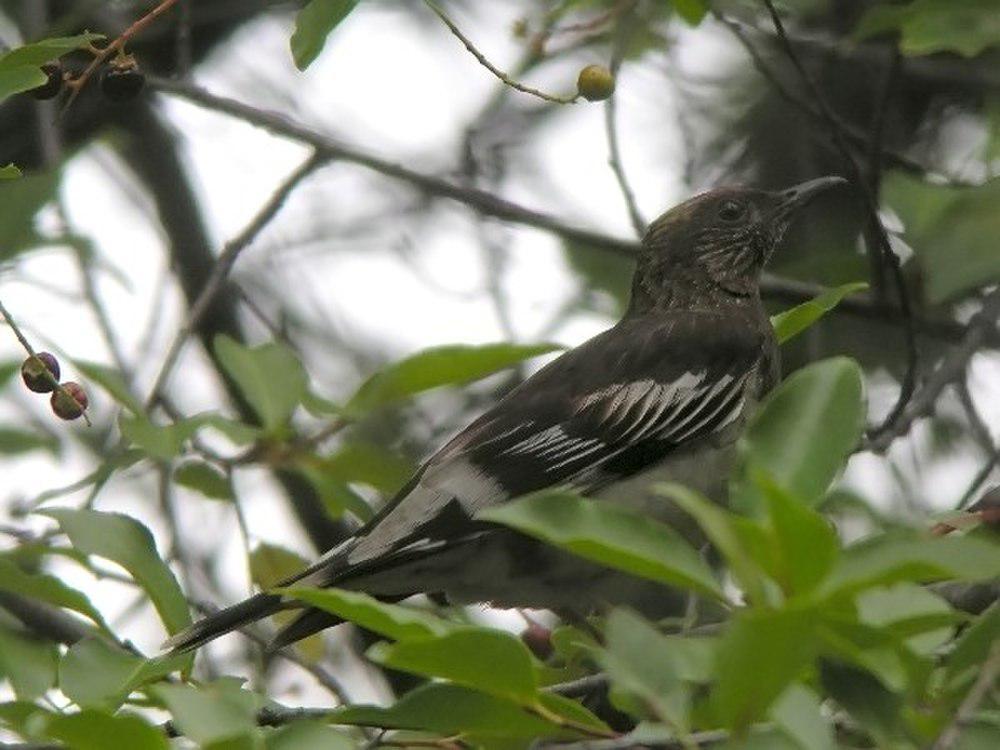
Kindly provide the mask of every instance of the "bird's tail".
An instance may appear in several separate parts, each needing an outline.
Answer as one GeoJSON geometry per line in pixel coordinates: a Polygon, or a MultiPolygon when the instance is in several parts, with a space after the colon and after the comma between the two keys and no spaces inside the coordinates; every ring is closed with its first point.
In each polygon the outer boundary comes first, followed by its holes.
{"type": "Polygon", "coordinates": [[[279,594],[259,593],[243,601],[212,614],[196,622],[184,630],[174,635],[163,644],[162,651],[171,655],[182,653],[195,649],[220,636],[273,614],[285,608],[284,598],[279,594]]]}

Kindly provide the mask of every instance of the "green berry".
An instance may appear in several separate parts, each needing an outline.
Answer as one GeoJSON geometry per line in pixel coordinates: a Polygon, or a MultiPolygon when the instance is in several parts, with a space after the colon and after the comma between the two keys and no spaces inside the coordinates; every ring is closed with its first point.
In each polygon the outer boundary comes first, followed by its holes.
{"type": "Polygon", "coordinates": [[[611,96],[615,89],[615,78],[607,68],[599,65],[588,65],[579,72],[577,84],[578,94],[590,101],[604,100],[611,96]]]}
{"type": "Polygon", "coordinates": [[[60,366],[55,356],[47,352],[39,352],[35,355],[27,358],[21,366],[21,373],[23,381],[28,389],[37,393],[46,393],[54,390],[54,381],[58,381],[60,374],[60,366]],[[45,375],[46,369],[51,375],[51,379],[45,375]]]}

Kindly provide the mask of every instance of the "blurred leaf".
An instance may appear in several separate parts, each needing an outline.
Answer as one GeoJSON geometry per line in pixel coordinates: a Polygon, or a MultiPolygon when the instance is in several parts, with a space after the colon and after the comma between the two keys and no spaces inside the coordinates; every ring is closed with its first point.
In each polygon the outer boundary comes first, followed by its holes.
{"type": "Polygon", "coordinates": [[[615,687],[638,696],[656,717],[682,730],[688,727],[688,699],[668,640],[649,622],[629,610],[617,608],[608,615],[605,625],[605,648],[598,652],[596,657],[615,687]]]}
{"type": "Polygon", "coordinates": [[[225,335],[217,335],[213,345],[216,356],[224,370],[236,383],[243,395],[260,418],[264,427],[269,430],[274,430],[285,425],[306,394],[308,387],[308,377],[300,361],[290,349],[282,344],[273,342],[254,347],[248,347],[225,335]]]}
{"type": "Polygon", "coordinates": [[[22,176],[22,172],[17,166],[11,163],[4,166],[0,167],[0,180],[16,179],[22,176]]]}
{"type": "Polygon", "coordinates": [[[686,21],[689,25],[696,26],[703,20],[708,11],[707,4],[701,0],[670,0],[678,15],[686,21]]]}
{"type": "Polygon", "coordinates": [[[929,655],[950,639],[957,618],[946,602],[922,586],[906,582],[901,582],[888,587],[881,587],[862,591],[856,598],[859,621],[888,632],[896,631],[903,635],[909,630],[908,623],[925,624],[917,633],[907,638],[907,645],[919,654],[929,655]]]}
{"type": "Polygon", "coordinates": [[[725,597],[711,569],[694,549],[672,528],[608,502],[585,499],[567,492],[552,492],[533,495],[485,510],[477,514],[478,519],[499,523],[598,563],[650,580],[694,590],[718,599],[725,597]]]}
{"type": "Polygon", "coordinates": [[[776,553],[780,568],[776,577],[789,594],[805,594],[813,591],[834,565],[839,553],[839,544],[837,536],[829,521],[806,505],[793,497],[776,485],[762,477],[758,477],[757,483],[766,499],[770,524],[774,534],[776,553]]]}
{"type": "Polygon", "coordinates": [[[760,562],[746,545],[747,533],[754,527],[750,521],[736,516],[720,508],[704,497],[680,485],[665,483],[656,486],[657,491],[673,500],[680,508],[693,517],[707,537],[729,563],[731,571],[751,601],[761,603],[767,600],[760,562]]]}
{"type": "Polygon", "coordinates": [[[835,357],[810,364],[789,376],[768,396],[749,426],[742,443],[747,465],[761,469],[780,486],[797,498],[813,503],[820,499],[861,438],[864,414],[862,375],[857,362],[843,357],[835,357]]]}
{"type": "Polygon", "coordinates": [[[41,573],[29,573],[13,562],[0,557],[0,591],[5,591],[30,597],[59,607],[63,607],[82,614],[104,629],[108,627],[99,611],[95,608],[84,594],[70,587],[57,577],[41,573]]]}
{"type": "Polygon", "coordinates": [[[0,103],[15,94],[36,88],[46,83],[48,79],[47,75],[37,66],[31,66],[27,66],[0,68],[0,103]]]}
{"type": "Polygon", "coordinates": [[[360,0],[310,0],[304,8],[298,13],[290,43],[293,58],[298,69],[305,70],[320,54],[330,33],[348,16],[360,0]]]}
{"type": "Polygon", "coordinates": [[[805,302],[771,317],[771,322],[779,343],[783,343],[793,338],[811,326],[827,313],[836,307],[842,299],[850,294],[867,289],[868,284],[864,282],[852,282],[829,290],[811,300],[805,302]]]}
{"type": "Polygon", "coordinates": [[[61,741],[74,750],[107,750],[112,742],[117,747],[133,750],[168,750],[168,742],[162,731],[138,716],[130,714],[111,715],[102,711],[88,708],[76,713],[51,716],[46,722],[44,732],[47,737],[61,741]]]}
{"type": "Polygon", "coordinates": [[[314,469],[333,479],[343,483],[359,482],[371,486],[386,495],[393,495],[410,479],[416,469],[413,463],[392,452],[371,443],[353,441],[343,444],[334,454],[324,457],[312,464],[314,469]]]}
{"type": "Polygon", "coordinates": [[[952,682],[967,670],[980,667],[988,655],[993,644],[1000,641],[1000,602],[994,602],[991,606],[976,618],[973,622],[958,638],[946,666],[945,673],[948,680],[952,682]]]}
{"type": "Polygon", "coordinates": [[[435,637],[376,644],[368,650],[367,656],[383,666],[430,677],[438,677],[497,696],[511,699],[528,705],[534,703],[538,686],[529,649],[516,636],[502,631],[486,628],[467,629],[463,627],[435,637]]]}
{"type": "Polygon", "coordinates": [[[267,736],[266,743],[266,750],[352,750],[358,746],[352,739],[341,732],[315,721],[296,721],[288,725],[280,728],[267,736]]]}
{"type": "Polygon", "coordinates": [[[77,550],[113,561],[126,569],[149,596],[169,633],[176,633],[192,622],[186,600],[170,569],[158,555],[153,538],[148,529],[138,521],[126,515],[88,510],[64,509],[51,509],[38,512],[56,520],[77,550]]]}
{"type": "MultiPolygon", "coordinates": [[[[27,175],[17,180],[0,181],[0,204],[5,208],[0,214],[0,237],[4,238],[3,246],[0,250],[0,259],[8,259],[32,243],[36,236],[34,225],[36,213],[55,197],[62,174],[61,170],[54,169],[49,171],[27,175]]],[[[2,96],[3,81],[0,79],[0,96],[2,96]]]]}
{"type": "Polygon", "coordinates": [[[257,428],[212,412],[206,412],[193,417],[186,421],[196,423],[198,429],[209,427],[215,429],[236,445],[241,446],[251,444],[260,437],[261,431],[257,428]]]}
{"type": "Polygon", "coordinates": [[[160,684],[150,688],[150,692],[165,703],[173,718],[174,723],[184,735],[201,744],[206,744],[240,736],[252,732],[256,726],[256,715],[261,698],[255,694],[241,688],[239,679],[228,678],[196,687],[179,684],[160,684]]]}
{"type": "Polygon", "coordinates": [[[12,730],[25,737],[33,737],[37,734],[36,729],[44,723],[46,717],[51,715],[49,711],[38,705],[27,701],[0,702],[0,727],[12,730]]]}
{"type": "Polygon", "coordinates": [[[268,589],[276,585],[281,581],[307,568],[309,564],[307,560],[298,554],[278,545],[262,543],[256,546],[250,555],[249,562],[251,580],[262,589],[268,589]]]}
{"type": "Polygon", "coordinates": [[[932,303],[941,303],[968,291],[1000,280],[1000,255],[991,239],[1000,232],[1000,214],[995,210],[1000,200],[1000,179],[993,179],[977,188],[961,188],[935,184],[897,172],[886,174],[883,186],[883,200],[897,212],[904,224],[904,237],[919,259],[928,300],[932,303]]]}
{"type": "Polygon", "coordinates": [[[445,635],[457,626],[428,612],[406,606],[384,603],[364,593],[335,589],[317,589],[294,587],[281,590],[285,594],[356,624],[366,629],[394,640],[407,640],[445,635]]]}
{"type": "Polygon", "coordinates": [[[44,450],[55,456],[59,454],[60,443],[57,437],[35,431],[21,429],[12,427],[0,426],[0,454],[11,455],[18,455],[37,450],[44,450]]]}
{"type": "Polygon", "coordinates": [[[80,706],[114,709],[121,705],[129,693],[131,680],[144,663],[142,659],[97,637],[86,639],[72,645],[59,662],[59,687],[66,696],[80,706]]]}
{"type": "Polygon", "coordinates": [[[296,470],[311,484],[319,496],[328,513],[334,517],[340,517],[346,512],[350,512],[363,522],[367,522],[374,516],[374,512],[366,500],[345,483],[331,476],[318,467],[310,465],[301,461],[296,470]]]}
{"type": "Polygon", "coordinates": [[[624,311],[628,303],[635,264],[633,260],[602,249],[572,241],[564,241],[564,249],[566,258],[571,268],[582,277],[585,289],[589,291],[593,290],[602,291],[609,295],[615,302],[615,314],[624,311]]]}
{"type": "Polygon", "coordinates": [[[518,345],[501,343],[476,346],[454,345],[427,349],[387,367],[367,380],[350,399],[345,408],[346,412],[354,416],[361,416],[375,409],[437,387],[464,383],[482,378],[528,359],[562,348],[554,344],[518,345]]]}
{"type": "Polygon", "coordinates": [[[1000,16],[996,0],[914,0],[907,5],[878,4],[868,9],[859,22],[854,33],[856,38],[862,39],[891,30],[900,30],[900,50],[907,55],[923,55],[946,51],[955,51],[967,57],[974,57],[989,47],[1000,44],[1000,16]]]}
{"type": "Polygon", "coordinates": [[[168,461],[174,458],[181,452],[184,443],[190,436],[192,430],[181,425],[174,424],[162,425],[154,424],[144,416],[130,417],[122,414],[119,420],[119,427],[122,434],[129,442],[139,448],[151,458],[163,461],[168,461]]]}
{"type": "Polygon", "coordinates": [[[56,59],[72,51],[83,48],[96,41],[104,39],[104,35],[91,33],[85,33],[79,35],[67,37],[55,37],[44,39],[9,50],[0,56],[0,70],[7,70],[22,66],[38,66],[56,59]]]}
{"type": "Polygon", "coordinates": [[[719,719],[728,727],[739,730],[762,718],[774,700],[805,670],[817,653],[815,629],[817,618],[814,610],[793,608],[782,610],[743,610],[736,615],[721,639],[717,654],[716,671],[718,678],[711,697],[719,719]]]}
{"type": "Polygon", "coordinates": [[[58,654],[55,644],[47,641],[31,638],[0,625],[0,677],[6,678],[19,700],[35,700],[55,685],[58,654]]]}
{"type": "Polygon", "coordinates": [[[833,750],[837,747],[830,722],[822,710],[820,697],[811,689],[798,682],[789,686],[771,707],[770,715],[775,724],[803,750],[833,750]]]}
{"type": "Polygon", "coordinates": [[[924,582],[946,579],[967,580],[986,580],[1000,576],[1000,543],[969,537],[925,537],[903,533],[889,533],[860,541],[843,549],[839,560],[828,577],[820,586],[820,595],[831,596],[901,581],[924,582]]]}
{"type": "Polygon", "coordinates": [[[437,682],[418,687],[403,696],[389,708],[361,705],[335,709],[332,713],[332,722],[389,728],[433,731],[446,736],[464,734],[529,739],[558,736],[573,737],[575,733],[569,732],[529,712],[516,702],[493,695],[488,695],[459,685],[437,682]]]}
{"type": "Polygon", "coordinates": [[[73,364],[87,379],[96,383],[103,389],[118,403],[125,407],[136,416],[144,414],[143,406],[132,394],[118,370],[98,363],[74,359],[73,364]]]}
{"type": "Polygon", "coordinates": [[[228,477],[213,466],[203,461],[188,461],[178,466],[174,471],[173,477],[175,482],[179,485],[198,492],[210,499],[225,500],[234,500],[234,495],[232,486],[228,477]]]}
{"type": "Polygon", "coordinates": [[[820,682],[826,694],[833,698],[860,726],[872,733],[879,747],[896,747],[894,740],[901,732],[900,710],[903,703],[899,696],[885,688],[881,682],[869,673],[852,666],[824,659],[820,661],[820,682]]]}

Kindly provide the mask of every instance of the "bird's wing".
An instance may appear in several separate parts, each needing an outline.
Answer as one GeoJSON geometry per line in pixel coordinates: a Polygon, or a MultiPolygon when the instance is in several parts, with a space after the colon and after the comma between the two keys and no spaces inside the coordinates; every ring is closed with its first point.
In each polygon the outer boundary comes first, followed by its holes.
{"type": "Polygon", "coordinates": [[[408,557],[426,546],[430,553],[469,533],[473,515],[481,509],[533,491],[567,485],[585,490],[596,481],[607,481],[608,464],[618,456],[633,474],[662,459],[672,449],[719,433],[740,416],[766,344],[763,336],[719,313],[680,312],[625,321],[556,359],[509,394],[432,456],[410,483],[356,537],[346,558],[350,568],[400,553],[408,557]]]}

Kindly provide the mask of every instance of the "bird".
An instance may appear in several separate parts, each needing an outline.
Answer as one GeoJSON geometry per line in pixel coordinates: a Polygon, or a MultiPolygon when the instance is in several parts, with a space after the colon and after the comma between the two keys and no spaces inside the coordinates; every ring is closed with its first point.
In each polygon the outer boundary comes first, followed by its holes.
{"type": "MultiPolygon", "coordinates": [[[[421,593],[446,597],[447,601],[585,614],[622,603],[644,612],[676,612],[684,594],[591,562],[477,517],[480,511],[544,489],[568,488],[586,497],[618,504],[655,519],[676,523],[680,514],[649,488],[656,482],[672,479],[723,503],[738,438],[759,401],[779,380],[779,347],[758,290],[762,271],[798,210],[845,179],[828,175],[777,192],[737,186],[714,188],[675,206],[650,224],[638,250],[629,303],[616,325],[562,354],[530,376],[430,456],[407,483],[367,524],[281,586],[336,587],[363,592],[390,603],[421,593]]],[[[227,632],[288,608],[300,614],[276,634],[268,648],[280,648],[340,622],[335,616],[268,589],[193,624],[164,643],[166,653],[188,652],[227,632]]]]}

